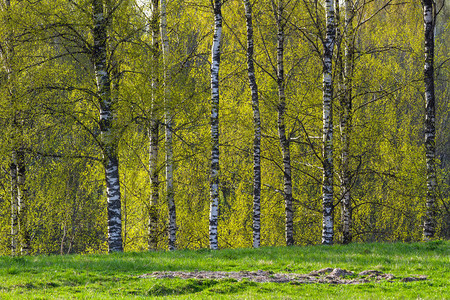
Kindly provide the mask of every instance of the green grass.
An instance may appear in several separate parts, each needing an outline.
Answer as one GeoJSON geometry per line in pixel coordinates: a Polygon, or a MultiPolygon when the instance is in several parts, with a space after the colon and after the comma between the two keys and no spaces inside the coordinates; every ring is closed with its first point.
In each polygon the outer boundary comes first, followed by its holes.
{"type": "Polygon", "coordinates": [[[82,255],[19,257],[0,257],[0,299],[137,299],[141,298],[210,299],[384,299],[450,299],[450,241],[436,241],[427,243],[412,243],[356,244],[348,245],[296,247],[266,247],[259,249],[229,249],[217,251],[203,250],[192,251],[124,253],[105,255],[82,255]],[[373,269],[403,277],[414,275],[428,275],[427,281],[407,282],[396,281],[350,285],[271,283],[255,283],[247,280],[237,281],[230,279],[215,280],[138,278],[139,275],[156,271],[183,271],[206,270],[217,271],[268,270],[279,272],[307,273],[326,267],[338,267],[356,272],[373,269]]]}

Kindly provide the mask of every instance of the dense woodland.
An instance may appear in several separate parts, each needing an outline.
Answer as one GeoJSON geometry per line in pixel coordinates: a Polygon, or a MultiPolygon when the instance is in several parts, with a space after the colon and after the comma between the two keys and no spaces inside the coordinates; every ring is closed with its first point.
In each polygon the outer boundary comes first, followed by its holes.
{"type": "Polygon", "coordinates": [[[344,243],[376,241],[412,241],[450,237],[450,1],[441,0],[223,0],[2,0],[0,20],[0,167],[0,254],[79,253],[173,249],[223,248],[344,243]]]}

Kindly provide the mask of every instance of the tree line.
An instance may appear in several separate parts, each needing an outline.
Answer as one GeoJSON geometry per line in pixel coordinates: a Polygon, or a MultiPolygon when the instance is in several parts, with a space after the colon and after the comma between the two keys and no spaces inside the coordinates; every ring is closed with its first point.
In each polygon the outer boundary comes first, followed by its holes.
{"type": "Polygon", "coordinates": [[[1,141],[0,254],[77,253],[239,247],[347,243],[358,241],[410,241],[450,237],[450,224],[448,119],[449,113],[449,4],[444,1],[350,0],[173,0],[89,0],[25,1],[3,0],[1,7],[0,52],[1,56],[0,99],[1,141]]]}

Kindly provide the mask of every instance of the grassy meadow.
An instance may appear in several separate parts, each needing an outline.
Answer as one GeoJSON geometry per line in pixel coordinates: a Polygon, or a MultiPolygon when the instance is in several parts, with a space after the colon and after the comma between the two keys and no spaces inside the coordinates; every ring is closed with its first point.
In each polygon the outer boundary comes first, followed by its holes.
{"type": "Polygon", "coordinates": [[[265,247],[258,249],[228,249],[216,251],[206,250],[181,250],[173,252],[133,252],[97,255],[85,255],[10,257],[0,257],[0,299],[134,299],[147,298],[170,299],[365,299],[450,299],[450,241],[435,241],[426,243],[382,243],[323,246],[291,247],[265,247]],[[245,279],[241,281],[229,279],[171,279],[142,278],[138,276],[156,271],[193,271],[198,270],[219,271],[264,270],[276,273],[299,273],[304,274],[327,267],[346,269],[357,273],[366,270],[376,270],[397,276],[392,282],[385,281],[350,285],[325,284],[257,283],[245,279]],[[401,278],[415,275],[425,275],[429,278],[424,281],[402,282],[401,278]]]}

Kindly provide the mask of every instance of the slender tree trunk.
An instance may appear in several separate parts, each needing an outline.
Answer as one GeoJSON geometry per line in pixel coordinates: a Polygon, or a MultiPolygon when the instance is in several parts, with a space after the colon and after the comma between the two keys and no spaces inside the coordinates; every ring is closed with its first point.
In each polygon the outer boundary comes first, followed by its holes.
{"type": "Polygon", "coordinates": [[[322,188],[323,198],[323,221],[322,244],[332,244],[334,235],[333,226],[334,225],[333,218],[333,144],[332,139],[333,133],[332,102],[333,94],[332,71],[332,62],[335,39],[334,6],[334,0],[326,0],[326,37],[324,43],[323,68],[323,184],[322,188]]]}
{"type": "Polygon", "coordinates": [[[210,185],[210,208],[209,229],[210,249],[218,249],[218,217],[219,195],[219,111],[219,72],[221,48],[222,26],[222,11],[221,13],[222,0],[214,0],[214,18],[215,22],[214,31],[214,35],[212,47],[211,82],[211,149],[211,162],[210,185]]]}
{"type": "Polygon", "coordinates": [[[111,95],[111,84],[110,75],[107,66],[107,21],[104,14],[103,2],[100,0],[92,0],[93,18],[94,25],[93,32],[94,45],[92,57],[96,79],[100,110],[100,122],[101,140],[103,155],[103,163],[105,170],[105,174],[107,194],[108,230],[108,252],[119,252],[123,251],[122,236],[121,209],[121,200],[119,176],[119,164],[117,152],[117,138],[113,129],[114,118],[113,109],[114,104],[111,95]]]}
{"type": "Polygon", "coordinates": [[[172,129],[173,127],[172,116],[170,112],[168,112],[165,117],[166,121],[166,184],[166,188],[168,208],[169,220],[169,232],[168,247],[170,251],[176,250],[176,235],[177,231],[176,218],[176,207],[174,197],[173,174],[173,138],[172,129]]]}
{"type": "MultiPolygon", "coordinates": [[[[11,253],[13,256],[17,254],[17,249],[19,242],[19,202],[17,178],[17,153],[14,145],[11,156],[10,168],[11,190],[11,253]]],[[[12,31],[10,31],[6,40],[4,48],[0,49],[3,63],[7,73],[7,84],[13,84],[11,60],[14,55],[13,42],[13,36],[12,31]]],[[[10,0],[5,0],[6,22],[9,26],[10,18],[10,0]]],[[[9,92],[10,96],[11,106],[14,107],[14,89],[11,87],[9,92]]],[[[14,110],[13,115],[13,127],[15,127],[15,117],[16,113],[14,110]]],[[[11,140],[15,139],[14,133],[11,140]]]]}
{"type": "Polygon", "coordinates": [[[151,195],[149,209],[149,237],[148,250],[156,250],[158,243],[158,216],[159,188],[158,163],[159,141],[159,121],[152,117],[150,124],[149,132],[150,140],[150,150],[149,169],[150,175],[151,195]]]}
{"type": "Polygon", "coordinates": [[[153,49],[152,66],[152,98],[149,134],[150,138],[150,149],[149,166],[151,190],[151,194],[149,210],[149,242],[148,246],[149,250],[156,250],[158,245],[159,232],[158,231],[158,224],[159,182],[159,171],[158,166],[159,144],[159,130],[160,122],[158,118],[156,106],[158,91],[158,80],[159,58],[159,11],[158,0],[151,0],[151,15],[152,45],[153,49]]]}
{"type": "Polygon", "coordinates": [[[17,253],[19,225],[19,218],[18,209],[19,205],[18,198],[18,194],[17,171],[17,155],[15,151],[13,151],[12,154],[10,166],[11,188],[11,253],[14,257],[17,253]]]}
{"type": "Polygon", "coordinates": [[[353,44],[353,26],[352,22],[354,15],[353,0],[345,0],[345,58],[344,81],[344,90],[341,99],[341,107],[340,126],[342,147],[341,160],[342,172],[341,176],[342,198],[342,203],[343,243],[348,245],[352,240],[352,214],[351,191],[351,177],[349,163],[349,152],[352,123],[352,88],[353,66],[354,47],[353,44]]]}
{"type": "Polygon", "coordinates": [[[284,28],[285,24],[284,17],[284,0],[279,0],[277,5],[272,1],[273,10],[274,10],[277,27],[277,74],[278,96],[279,98],[277,107],[278,117],[277,121],[279,138],[283,161],[283,177],[285,208],[285,233],[286,245],[289,246],[294,244],[293,226],[293,211],[292,188],[291,170],[290,147],[290,141],[286,134],[285,118],[286,110],[285,82],[284,73],[284,41],[285,37],[284,28]]]}
{"type": "Polygon", "coordinates": [[[261,125],[258,94],[258,88],[255,75],[254,60],[253,56],[254,52],[253,27],[252,22],[252,5],[249,0],[244,0],[244,4],[247,30],[247,61],[249,84],[251,92],[253,115],[254,134],[253,147],[253,247],[256,248],[260,247],[260,232],[261,226],[260,222],[261,206],[260,202],[261,186],[261,158],[260,154],[261,150],[260,148],[261,142],[261,125]]]}
{"type": "Polygon", "coordinates": [[[161,22],[160,26],[161,32],[163,63],[164,92],[165,106],[165,132],[166,168],[166,189],[169,217],[169,232],[168,247],[171,251],[176,249],[176,233],[177,229],[176,222],[176,208],[174,198],[173,173],[173,122],[171,98],[169,94],[169,90],[167,86],[169,81],[168,61],[169,51],[169,42],[167,34],[167,23],[166,0],[160,0],[161,22]]]}
{"type": "Polygon", "coordinates": [[[13,146],[10,166],[11,184],[11,251],[12,255],[17,255],[17,246],[20,246],[20,251],[22,255],[28,255],[31,250],[31,236],[28,221],[28,196],[26,184],[26,176],[25,153],[23,149],[23,139],[24,121],[19,112],[15,110],[16,102],[16,95],[13,69],[15,52],[14,49],[14,36],[10,13],[11,5],[11,1],[5,0],[6,18],[6,23],[8,27],[8,34],[4,46],[0,50],[6,71],[7,75],[7,83],[9,89],[10,103],[13,109],[12,114],[12,126],[15,132],[12,136],[13,146]]]}
{"type": "Polygon", "coordinates": [[[21,149],[17,151],[17,176],[18,198],[19,229],[19,237],[21,244],[21,254],[26,255],[30,254],[31,248],[30,241],[31,243],[31,237],[28,219],[28,193],[26,185],[26,175],[25,152],[21,149]]]}
{"type": "Polygon", "coordinates": [[[435,159],[435,102],[434,79],[434,45],[435,13],[435,2],[432,0],[422,0],[424,15],[425,55],[424,77],[426,106],[425,127],[425,145],[426,153],[427,175],[427,190],[426,207],[427,209],[424,223],[423,236],[424,240],[428,240],[434,237],[436,229],[436,195],[437,185],[435,159]]]}

